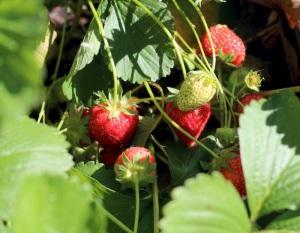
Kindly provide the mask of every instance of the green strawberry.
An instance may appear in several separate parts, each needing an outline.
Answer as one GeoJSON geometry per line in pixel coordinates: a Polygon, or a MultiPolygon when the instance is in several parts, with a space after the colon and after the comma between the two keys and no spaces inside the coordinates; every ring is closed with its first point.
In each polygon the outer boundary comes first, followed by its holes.
{"type": "Polygon", "coordinates": [[[182,84],[182,85],[176,98],[176,103],[178,107],[181,111],[191,111],[210,101],[214,96],[217,90],[217,83],[215,79],[211,75],[211,74],[205,71],[193,71],[188,73],[187,77],[182,84]]]}

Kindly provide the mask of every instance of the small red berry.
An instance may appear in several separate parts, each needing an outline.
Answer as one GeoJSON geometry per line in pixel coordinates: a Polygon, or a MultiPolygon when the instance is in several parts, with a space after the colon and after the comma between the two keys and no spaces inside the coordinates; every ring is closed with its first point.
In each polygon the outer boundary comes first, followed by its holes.
{"type": "MultiPolygon", "coordinates": [[[[211,107],[209,103],[204,104],[201,106],[193,110],[189,111],[182,111],[171,102],[170,102],[165,105],[165,110],[168,115],[185,130],[189,133],[194,137],[198,139],[199,138],[207,123],[211,115],[211,107]]],[[[180,132],[176,130],[175,131],[180,141],[190,148],[196,146],[196,143],[188,138],[180,132]]]]}
{"type": "Polygon", "coordinates": [[[142,147],[131,147],[126,149],[123,153],[119,155],[115,163],[114,167],[116,178],[120,183],[129,185],[133,185],[137,181],[141,185],[145,185],[149,183],[153,183],[156,176],[156,161],[154,156],[149,149],[142,147]]]}
{"type": "Polygon", "coordinates": [[[105,167],[111,168],[113,167],[115,162],[117,158],[120,153],[120,150],[115,150],[107,149],[103,149],[105,150],[101,151],[100,156],[100,162],[101,162],[107,166],[105,167]]]}
{"type": "Polygon", "coordinates": [[[220,171],[226,179],[230,181],[235,187],[238,191],[240,193],[241,197],[245,197],[246,195],[245,181],[242,167],[241,160],[240,156],[238,154],[236,157],[228,159],[224,162],[227,162],[227,166],[226,167],[221,169],[220,171]]]}
{"type": "Polygon", "coordinates": [[[243,104],[243,106],[242,106],[239,104],[238,104],[236,112],[239,113],[243,113],[244,111],[244,106],[246,106],[250,104],[252,100],[253,101],[257,101],[264,98],[264,96],[258,93],[251,93],[249,94],[248,94],[244,96],[240,99],[241,104],[243,104]]]}
{"type": "MultiPolygon", "coordinates": [[[[235,32],[230,29],[225,25],[218,24],[209,28],[216,55],[220,55],[220,58],[227,62],[237,66],[240,66],[244,62],[246,54],[246,50],[245,45],[243,41],[235,32]]],[[[211,44],[209,40],[208,34],[207,33],[201,38],[201,42],[205,53],[208,57],[212,57],[213,54],[211,44]]]]}

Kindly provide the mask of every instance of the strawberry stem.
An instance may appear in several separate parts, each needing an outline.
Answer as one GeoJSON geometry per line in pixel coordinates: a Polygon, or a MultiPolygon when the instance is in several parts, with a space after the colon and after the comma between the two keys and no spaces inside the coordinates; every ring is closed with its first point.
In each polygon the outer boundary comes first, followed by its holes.
{"type": "Polygon", "coordinates": [[[139,182],[138,178],[136,174],[134,174],[133,179],[134,177],[134,181],[135,197],[135,201],[136,199],[135,206],[135,211],[134,228],[133,233],[138,233],[139,217],[140,203],[139,186],[139,182]]]}
{"type": "Polygon", "coordinates": [[[184,56],[190,60],[190,62],[194,63],[195,67],[196,66],[198,67],[196,68],[203,69],[209,73],[210,71],[209,65],[207,68],[206,66],[196,53],[194,49],[191,48],[181,35],[177,32],[175,32],[175,35],[182,43],[194,57],[199,63],[199,64],[194,61],[191,61],[188,56],[184,53],[183,52],[183,56],[184,56]]]}
{"type": "Polygon", "coordinates": [[[67,22],[67,3],[64,7],[64,21],[63,26],[61,39],[59,47],[58,55],[57,60],[55,66],[54,72],[51,78],[51,81],[55,81],[57,78],[58,73],[62,57],[63,49],[65,41],[65,37],[67,22]]]}
{"type": "Polygon", "coordinates": [[[37,123],[40,123],[43,119],[43,124],[45,124],[45,109],[46,103],[45,99],[42,103],[42,104],[39,114],[38,118],[37,123]]]}
{"type": "Polygon", "coordinates": [[[180,47],[176,41],[174,37],[171,33],[161,21],[161,20],[154,15],[144,4],[137,0],[132,0],[136,5],[140,7],[143,11],[153,19],[161,28],[171,42],[172,43],[178,58],[184,78],[186,78],[186,70],[184,62],[181,54],[180,47]]]}
{"type": "Polygon", "coordinates": [[[104,214],[105,216],[106,214],[106,217],[119,227],[121,229],[125,232],[128,233],[133,233],[133,231],[128,228],[128,227],[112,214],[104,208],[102,206],[101,210],[104,214]]]}
{"type": "Polygon", "coordinates": [[[189,2],[194,8],[198,14],[202,22],[206,32],[208,36],[208,40],[209,40],[212,51],[212,68],[211,66],[212,72],[214,72],[216,65],[216,54],[215,49],[212,38],[211,34],[208,27],[207,23],[203,14],[199,7],[195,3],[193,0],[188,0],[189,2]]]}
{"type": "Polygon", "coordinates": [[[300,86],[294,86],[296,87],[292,87],[284,88],[271,90],[258,92],[261,94],[266,97],[270,96],[274,94],[277,94],[284,91],[291,91],[295,93],[300,93],[300,86]]]}
{"type": "Polygon", "coordinates": [[[157,180],[156,178],[153,184],[153,215],[154,213],[153,220],[153,233],[159,233],[159,229],[158,225],[159,221],[159,200],[158,189],[157,180]]]}
{"type": "MultiPolygon", "coordinates": [[[[210,65],[204,52],[203,47],[199,38],[199,36],[196,30],[195,31],[195,26],[191,21],[187,15],[185,13],[179,6],[177,0],[172,0],[173,3],[176,8],[183,17],[187,22],[194,35],[196,39],[201,52],[202,57],[204,58],[204,62],[206,63],[207,68],[211,69],[210,68],[210,65]]],[[[201,68],[204,69],[205,69],[205,66],[203,63],[199,63],[204,65],[204,67],[201,68]]]]}
{"type": "Polygon", "coordinates": [[[186,131],[178,124],[169,117],[167,113],[163,110],[155,98],[155,97],[147,81],[144,81],[144,83],[145,87],[153,102],[156,107],[160,112],[165,119],[174,127],[188,138],[191,140],[192,140],[197,144],[202,147],[211,154],[211,155],[217,159],[219,159],[219,156],[213,151],[208,147],[196,139],[196,138],[191,135],[186,131]]]}
{"type": "Polygon", "coordinates": [[[107,38],[105,37],[105,33],[103,25],[101,19],[101,15],[99,15],[92,2],[90,1],[92,0],[87,0],[87,2],[91,10],[95,20],[98,27],[99,33],[103,41],[105,50],[108,56],[109,61],[113,78],[114,87],[113,90],[113,108],[115,109],[117,108],[118,96],[118,83],[117,72],[116,68],[109,45],[107,38]]]}

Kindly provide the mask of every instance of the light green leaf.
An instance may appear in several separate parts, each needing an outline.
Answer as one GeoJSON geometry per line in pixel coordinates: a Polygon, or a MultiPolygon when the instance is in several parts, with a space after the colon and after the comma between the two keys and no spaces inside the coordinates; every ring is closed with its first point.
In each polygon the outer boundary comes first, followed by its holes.
{"type": "MultiPolygon", "coordinates": [[[[173,50],[169,43],[168,39],[162,30],[152,18],[146,14],[130,0],[117,0],[112,2],[111,12],[105,23],[105,32],[109,42],[114,60],[116,64],[117,74],[122,80],[131,82],[132,83],[141,83],[145,80],[157,81],[159,78],[164,77],[170,73],[170,69],[174,66],[173,57],[174,59],[173,50]]],[[[165,4],[160,1],[146,0],[141,0],[141,2],[149,8],[164,24],[173,33],[173,20],[165,4]]]]}
{"type": "Polygon", "coordinates": [[[27,113],[39,98],[39,93],[42,82],[41,71],[37,64],[37,60],[35,50],[47,27],[46,19],[47,15],[41,0],[30,0],[26,1],[18,0],[0,1],[0,94],[1,92],[0,105],[1,109],[0,116],[0,122],[6,119],[10,119],[19,114],[27,113]]]}
{"type": "Polygon", "coordinates": [[[299,105],[293,105],[294,112],[288,112],[292,115],[279,114],[278,109],[285,109],[285,106],[289,106],[289,102],[294,102],[295,95],[285,94],[280,97],[280,99],[284,98],[286,101],[276,101],[279,97],[273,97],[265,103],[262,101],[253,103],[245,109],[245,114],[240,117],[240,127],[239,132],[240,146],[242,161],[246,182],[249,207],[251,211],[251,218],[254,222],[260,216],[275,210],[294,207],[300,200],[294,192],[300,189],[299,172],[299,161],[292,158],[296,155],[296,150],[288,139],[294,140],[300,130],[300,124],[288,119],[294,119],[299,110],[299,105]],[[284,120],[294,127],[286,127],[280,122],[284,120]]]}
{"type": "Polygon", "coordinates": [[[299,231],[300,233],[300,212],[298,211],[289,211],[291,212],[287,212],[274,219],[271,224],[267,226],[267,229],[274,230],[286,230],[299,231]]]}
{"type": "Polygon", "coordinates": [[[11,215],[14,209],[15,199],[15,195],[19,187],[24,176],[44,172],[62,174],[71,167],[73,163],[71,157],[67,151],[68,144],[65,140],[64,136],[58,134],[57,130],[48,126],[38,124],[32,120],[26,118],[24,119],[20,119],[6,126],[0,135],[0,188],[0,219],[8,219],[11,215]]]}
{"type": "Polygon", "coordinates": [[[92,188],[87,184],[77,183],[75,178],[69,179],[62,177],[43,174],[38,176],[28,178],[23,184],[18,195],[16,210],[12,223],[12,233],[22,233],[26,232],[35,233],[51,233],[55,232],[64,233],[105,233],[106,224],[105,217],[97,209],[98,206],[92,205],[92,188]]]}
{"type": "Polygon", "coordinates": [[[300,233],[300,231],[288,230],[265,230],[267,231],[263,231],[255,232],[256,233],[300,233]]]}
{"type": "Polygon", "coordinates": [[[231,183],[227,181],[218,173],[213,173],[213,176],[202,174],[199,175],[195,178],[191,179],[186,182],[184,187],[176,188],[172,194],[173,200],[164,207],[164,217],[161,222],[163,233],[180,233],[184,232],[195,233],[246,233],[250,232],[251,226],[247,216],[247,212],[239,195],[231,183]]]}

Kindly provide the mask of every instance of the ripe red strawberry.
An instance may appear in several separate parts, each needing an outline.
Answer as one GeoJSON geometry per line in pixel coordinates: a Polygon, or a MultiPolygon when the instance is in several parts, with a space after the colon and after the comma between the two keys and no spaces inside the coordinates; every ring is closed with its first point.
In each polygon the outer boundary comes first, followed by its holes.
{"type": "MultiPolygon", "coordinates": [[[[207,103],[201,106],[194,110],[188,111],[182,111],[171,102],[170,102],[165,105],[165,110],[168,115],[177,123],[184,129],[193,136],[198,139],[199,138],[207,123],[211,115],[211,107],[209,103],[207,103]]],[[[196,146],[196,143],[188,138],[180,132],[176,130],[176,133],[181,142],[182,142],[187,146],[190,148],[196,146]]]]}
{"type": "MultiPolygon", "coordinates": [[[[218,24],[209,28],[209,29],[215,49],[216,55],[219,55],[221,59],[228,63],[235,64],[233,65],[240,66],[244,62],[246,54],[246,50],[245,45],[241,38],[235,34],[235,32],[230,29],[225,25],[218,24]]],[[[207,33],[201,38],[201,42],[205,53],[210,58],[213,54],[211,45],[207,33]]]]}
{"type": "Polygon", "coordinates": [[[90,109],[86,107],[84,108],[83,109],[82,114],[82,118],[87,117],[90,115],[90,109]]]}
{"type": "Polygon", "coordinates": [[[241,161],[239,154],[236,157],[228,159],[224,162],[227,162],[226,167],[221,168],[220,172],[222,173],[224,177],[232,183],[238,191],[242,197],[246,196],[245,180],[244,177],[241,161]]]}
{"type": "Polygon", "coordinates": [[[116,160],[120,153],[120,150],[104,149],[105,150],[101,151],[100,156],[100,162],[101,162],[107,166],[108,168],[112,168],[114,165],[116,160]]]}
{"type": "MultiPolygon", "coordinates": [[[[244,105],[242,106],[246,106],[249,105],[252,100],[257,101],[265,97],[262,97],[264,96],[258,93],[252,93],[248,94],[244,96],[240,99],[240,102],[244,105]]],[[[244,111],[244,108],[239,104],[238,104],[236,112],[241,113],[245,112],[244,111]]]]}
{"type": "Polygon", "coordinates": [[[131,147],[126,149],[123,153],[119,155],[115,163],[114,167],[116,178],[120,183],[129,185],[133,185],[135,181],[139,181],[140,185],[145,185],[153,182],[156,177],[156,161],[154,156],[149,149],[142,147],[131,147]]]}
{"type": "Polygon", "coordinates": [[[110,106],[102,104],[100,104],[92,107],[90,111],[89,124],[88,123],[90,137],[94,140],[98,141],[101,146],[108,149],[119,149],[123,146],[127,145],[133,136],[136,130],[139,120],[137,112],[135,107],[131,105],[130,109],[121,109],[118,111],[112,110],[110,106]],[[125,111],[131,111],[132,113],[127,112],[125,111]]]}

